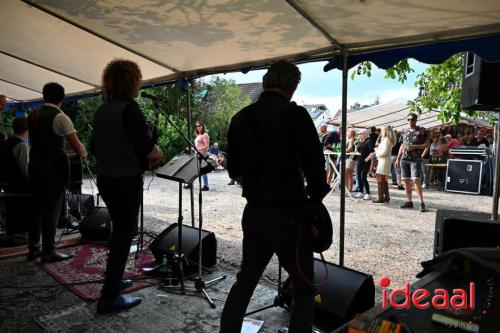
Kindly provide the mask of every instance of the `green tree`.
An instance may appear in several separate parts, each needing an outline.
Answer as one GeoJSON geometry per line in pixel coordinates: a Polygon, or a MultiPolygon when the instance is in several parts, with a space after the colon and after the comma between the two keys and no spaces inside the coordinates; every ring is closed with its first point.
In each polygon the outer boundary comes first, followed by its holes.
{"type": "Polygon", "coordinates": [[[232,80],[221,79],[217,77],[210,81],[207,86],[208,92],[204,105],[205,109],[204,117],[201,119],[206,123],[207,129],[209,129],[210,138],[211,143],[217,142],[222,151],[227,149],[227,133],[230,121],[234,114],[241,109],[251,103],[250,97],[242,91],[240,87],[232,80]]]}
{"type": "MultiPolygon", "coordinates": [[[[478,112],[461,109],[461,92],[464,62],[464,55],[462,53],[454,55],[441,64],[435,65],[431,65],[422,73],[417,75],[417,80],[414,85],[421,90],[419,97],[412,101],[408,102],[414,112],[422,113],[428,110],[438,110],[440,113],[438,117],[443,123],[452,122],[458,123],[463,112],[470,117],[487,119],[493,122],[493,113],[489,112],[478,112]]],[[[409,65],[408,58],[401,61],[386,71],[385,78],[395,79],[402,83],[406,82],[410,73],[415,71],[409,65]]],[[[372,64],[368,62],[362,62],[351,75],[352,80],[358,75],[364,75],[371,76],[372,64]]]]}

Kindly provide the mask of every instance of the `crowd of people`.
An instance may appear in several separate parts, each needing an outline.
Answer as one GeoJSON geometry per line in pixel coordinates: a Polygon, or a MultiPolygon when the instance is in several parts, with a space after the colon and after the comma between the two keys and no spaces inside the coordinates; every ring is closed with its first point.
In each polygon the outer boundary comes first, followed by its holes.
{"type": "MultiPolygon", "coordinates": [[[[476,129],[474,136],[473,131],[467,131],[464,135],[458,136],[448,132],[444,129],[435,129],[429,130],[417,125],[418,116],[414,112],[407,115],[408,126],[400,131],[396,131],[390,126],[385,126],[381,128],[359,129],[348,128],[346,135],[346,151],[347,157],[345,175],[347,191],[355,193],[356,198],[367,200],[372,200],[368,177],[376,177],[378,196],[373,202],[381,203],[390,201],[389,186],[389,178],[394,188],[406,191],[407,201],[402,204],[401,209],[413,208],[413,189],[417,193],[420,203],[420,212],[426,211],[422,190],[437,182],[442,182],[442,174],[425,166],[435,163],[446,163],[447,158],[454,158],[449,150],[457,146],[490,147],[493,143],[493,138],[484,128],[476,129]]],[[[326,124],[320,126],[318,135],[324,150],[332,150],[341,146],[341,128],[329,132],[326,124]]],[[[331,165],[326,163],[327,184],[331,184],[334,173],[331,165]]],[[[333,163],[340,164],[340,158],[332,156],[333,163]]]]}

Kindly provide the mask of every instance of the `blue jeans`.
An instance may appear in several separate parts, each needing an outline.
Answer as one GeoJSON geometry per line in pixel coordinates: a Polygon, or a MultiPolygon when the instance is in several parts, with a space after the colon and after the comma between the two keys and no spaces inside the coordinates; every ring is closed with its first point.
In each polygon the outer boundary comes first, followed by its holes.
{"type": "Polygon", "coordinates": [[[397,159],[397,156],[391,156],[391,172],[392,184],[397,184],[397,172],[395,164],[395,160],[397,159]]]}
{"type": "Polygon", "coordinates": [[[204,187],[208,187],[208,176],[209,175],[205,174],[203,176],[202,174],[203,185],[204,187]]]}

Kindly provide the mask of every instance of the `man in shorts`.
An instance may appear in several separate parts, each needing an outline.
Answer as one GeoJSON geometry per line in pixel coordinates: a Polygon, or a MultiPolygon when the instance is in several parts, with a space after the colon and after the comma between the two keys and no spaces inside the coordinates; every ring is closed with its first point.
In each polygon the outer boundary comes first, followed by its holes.
{"type": "Polygon", "coordinates": [[[423,152],[428,146],[427,133],[424,127],[417,126],[417,116],[415,113],[411,113],[407,116],[408,128],[404,129],[401,134],[402,142],[396,161],[396,165],[401,171],[401,178],[404,182],[407,197],[407,201],[400,208],[413,208],[412,192],[413,184],[420,200],[420,212],[426,211],[426,208],[423,199],[422,185],[420,180],[422,171],[421,165],[423,152]]]}

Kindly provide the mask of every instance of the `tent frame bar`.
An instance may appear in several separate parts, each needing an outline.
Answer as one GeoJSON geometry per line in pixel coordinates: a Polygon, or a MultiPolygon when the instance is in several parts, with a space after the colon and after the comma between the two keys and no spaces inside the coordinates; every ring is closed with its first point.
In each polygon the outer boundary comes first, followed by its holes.
{"type": "Polygon", "coordinates": [[[105,41],[116,46],[134,54],[160,66],[170,70],[177,74],[182,73],[179,70],[169,65],[159,61],[144,54],[138,51],[124,45],[88,28],[69,19],[37,3],[32,0],[20,0],[24,3],[46,13],[47,14],[59,19],[71,25],[105,41]]]}
{"type": "Polygon", "coordinates": [[[314,27],[326,37],[330,43],[338,49],[343,50],[347,49],[341,44],[316,20],[293,0],[284,0],[314,27]]]}
{"type": "Polygon", "coordinates": [[[0,81],[10,84],[14,86],[15,86],[31,91],[41,94],[42,94],[42,92],[25,86],[9,81],[4,79],[0,78],[0,81]]]}
{"type": "Polygon", "coordinates": [[[99,88],[99,86],[93,83],[88,82],[70,75],[61,72],[45,66],[20,57],[4,51],[0,49],[0,54],[4,55],[29,64],[43,69],[48,71],[65,77],[90,86],[95,88],[99,88]]]}

